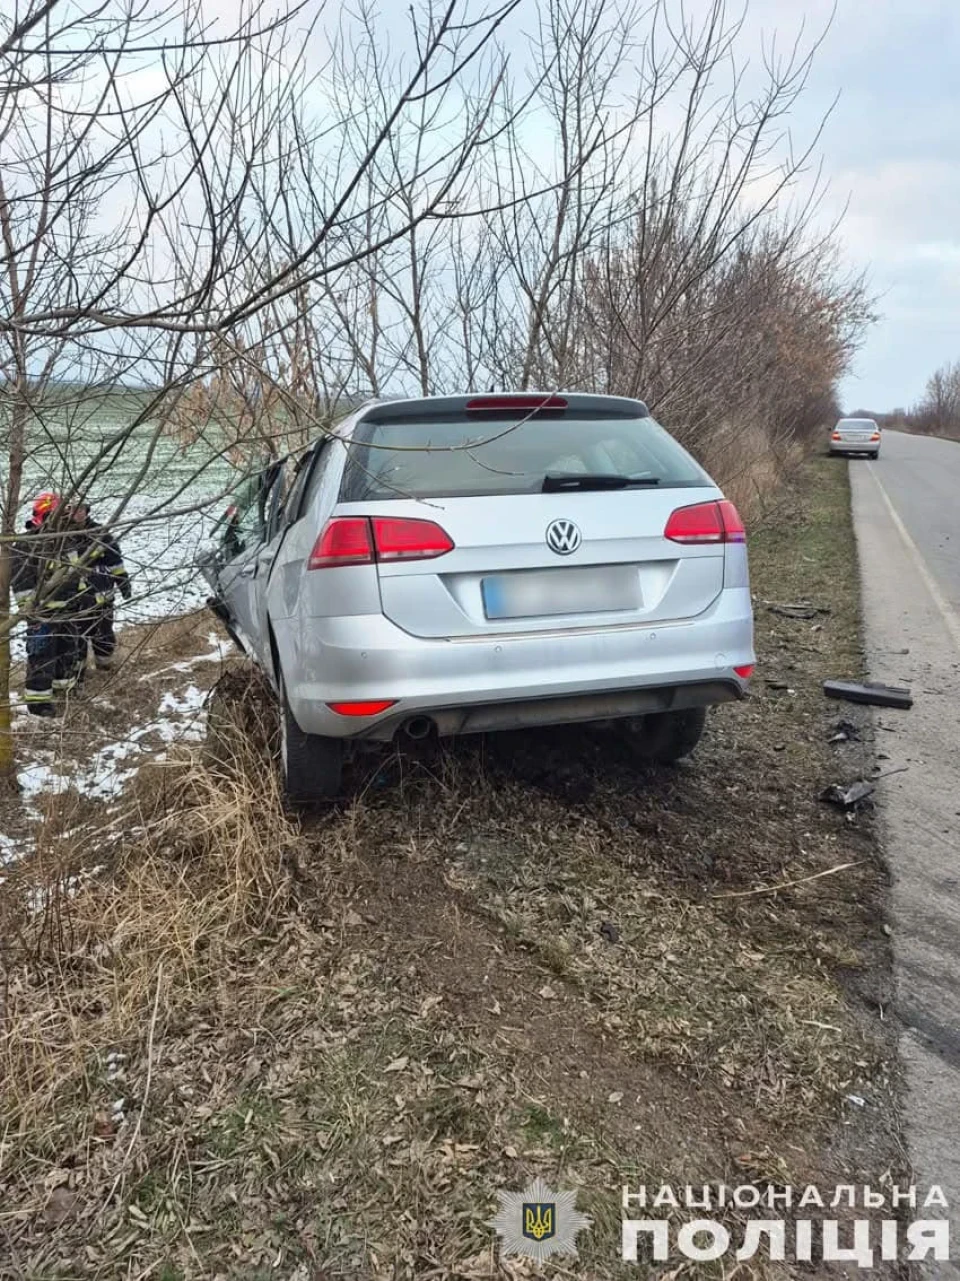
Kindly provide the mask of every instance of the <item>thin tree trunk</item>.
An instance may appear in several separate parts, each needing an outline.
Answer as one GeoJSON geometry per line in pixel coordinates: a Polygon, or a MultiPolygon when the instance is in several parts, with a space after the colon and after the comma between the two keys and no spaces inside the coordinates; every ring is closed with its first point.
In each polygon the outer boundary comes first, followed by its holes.
{"type": "Polygon", "coordinates": [[[26,406],[23,399],[27,391],[25,378],[21,373],[15,393],[15,401],[11,409],[8,454],[9,472],[0,528],[3,537],[0,543],[0,788],[11,791],[16,789],[14,738],[12,722],[11,691],[10,599],[12,567],[11,540],[15,533],[17,512],[19,506],[24,458],[26,406]]]}
{"type": "MultiPolygon", "coordinates": [[[[15,764],[10,693],[11,675],[11,651],[9,630],[3,630],[0,634],[0,789],[15,791],[15,764]]],[[[0,623],[6,622],[9,614],[11,564],[9,546],[5,543],[0,546],[0,623]]]]}

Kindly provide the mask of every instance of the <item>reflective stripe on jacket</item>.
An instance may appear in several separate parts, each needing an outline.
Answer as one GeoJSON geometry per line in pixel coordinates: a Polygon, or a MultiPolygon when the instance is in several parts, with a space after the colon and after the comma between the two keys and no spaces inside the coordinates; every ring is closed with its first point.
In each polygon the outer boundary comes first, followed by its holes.
{"type": "Polygon", "coordinates": [[[113,598],[114,590],[128,578],[118,541],[106,527],[97,524],[89,517],[78,533],[88,581],[98,603],[109,603],[113,598]]]}
{"type": "Polygon", "coordinates": [[[31,520],[26,523],[24,536],[12,544],[11,551],[11,587],[18,610],[31,616],[41,617],[47,613],[82,612],[92,606],[93,598],[81,560],[82,548],[78,532],[50,527],[48,523],[39,526],[31,520]]]}

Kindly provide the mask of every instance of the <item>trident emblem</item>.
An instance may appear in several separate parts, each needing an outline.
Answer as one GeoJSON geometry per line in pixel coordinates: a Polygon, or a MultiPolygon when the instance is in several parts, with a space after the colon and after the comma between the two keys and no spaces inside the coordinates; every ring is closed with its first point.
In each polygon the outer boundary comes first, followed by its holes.
{"type": "Polygon", "coordinates": [[[539,1242],[552,1238],[555,1234],[555,1204],[540,1202],[523,1202],[523,1237],[539,1242]]]}

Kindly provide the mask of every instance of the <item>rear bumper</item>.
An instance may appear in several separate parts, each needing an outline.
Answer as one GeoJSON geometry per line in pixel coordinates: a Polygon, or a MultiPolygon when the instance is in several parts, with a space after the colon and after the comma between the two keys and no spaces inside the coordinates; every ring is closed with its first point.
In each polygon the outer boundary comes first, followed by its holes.
{"type": "Polygon", "coordinates": [[[834,441],[830,440],[830,452],[841,454],[874,454],[879,452],[881,442],[834,441]]]}
{"type": "Polygon", "coordinates": [[[382,615],[291,620],[278,635],[290,709],[304,732],[336,737],[389,740],[408,717],[429,716],[443,734],[602,719],[725,701],[742,696],[747,686],[732,668],[754,663],[752,609],[748,588],[725,589],[706,612],[683,624],[599,629],[465,640],[424,640],[406,634],[382,615]],[[379,717],[344,717],[330,710],[328,702],[392,699],[395,705],[379,717]]]}

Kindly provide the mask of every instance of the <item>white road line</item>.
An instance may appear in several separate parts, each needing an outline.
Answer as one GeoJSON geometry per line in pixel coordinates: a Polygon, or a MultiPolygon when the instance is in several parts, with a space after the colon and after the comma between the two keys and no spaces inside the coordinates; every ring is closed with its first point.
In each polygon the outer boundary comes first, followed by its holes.
{"type": "Polygon", "coordinates": [[[896,510],[873,465],[869,463],[867,468],[878,490],[893,523],[914,563],[956,646],[960,650],[960,619],[944,595],[927,566],[922,554],[896,510]]]}

